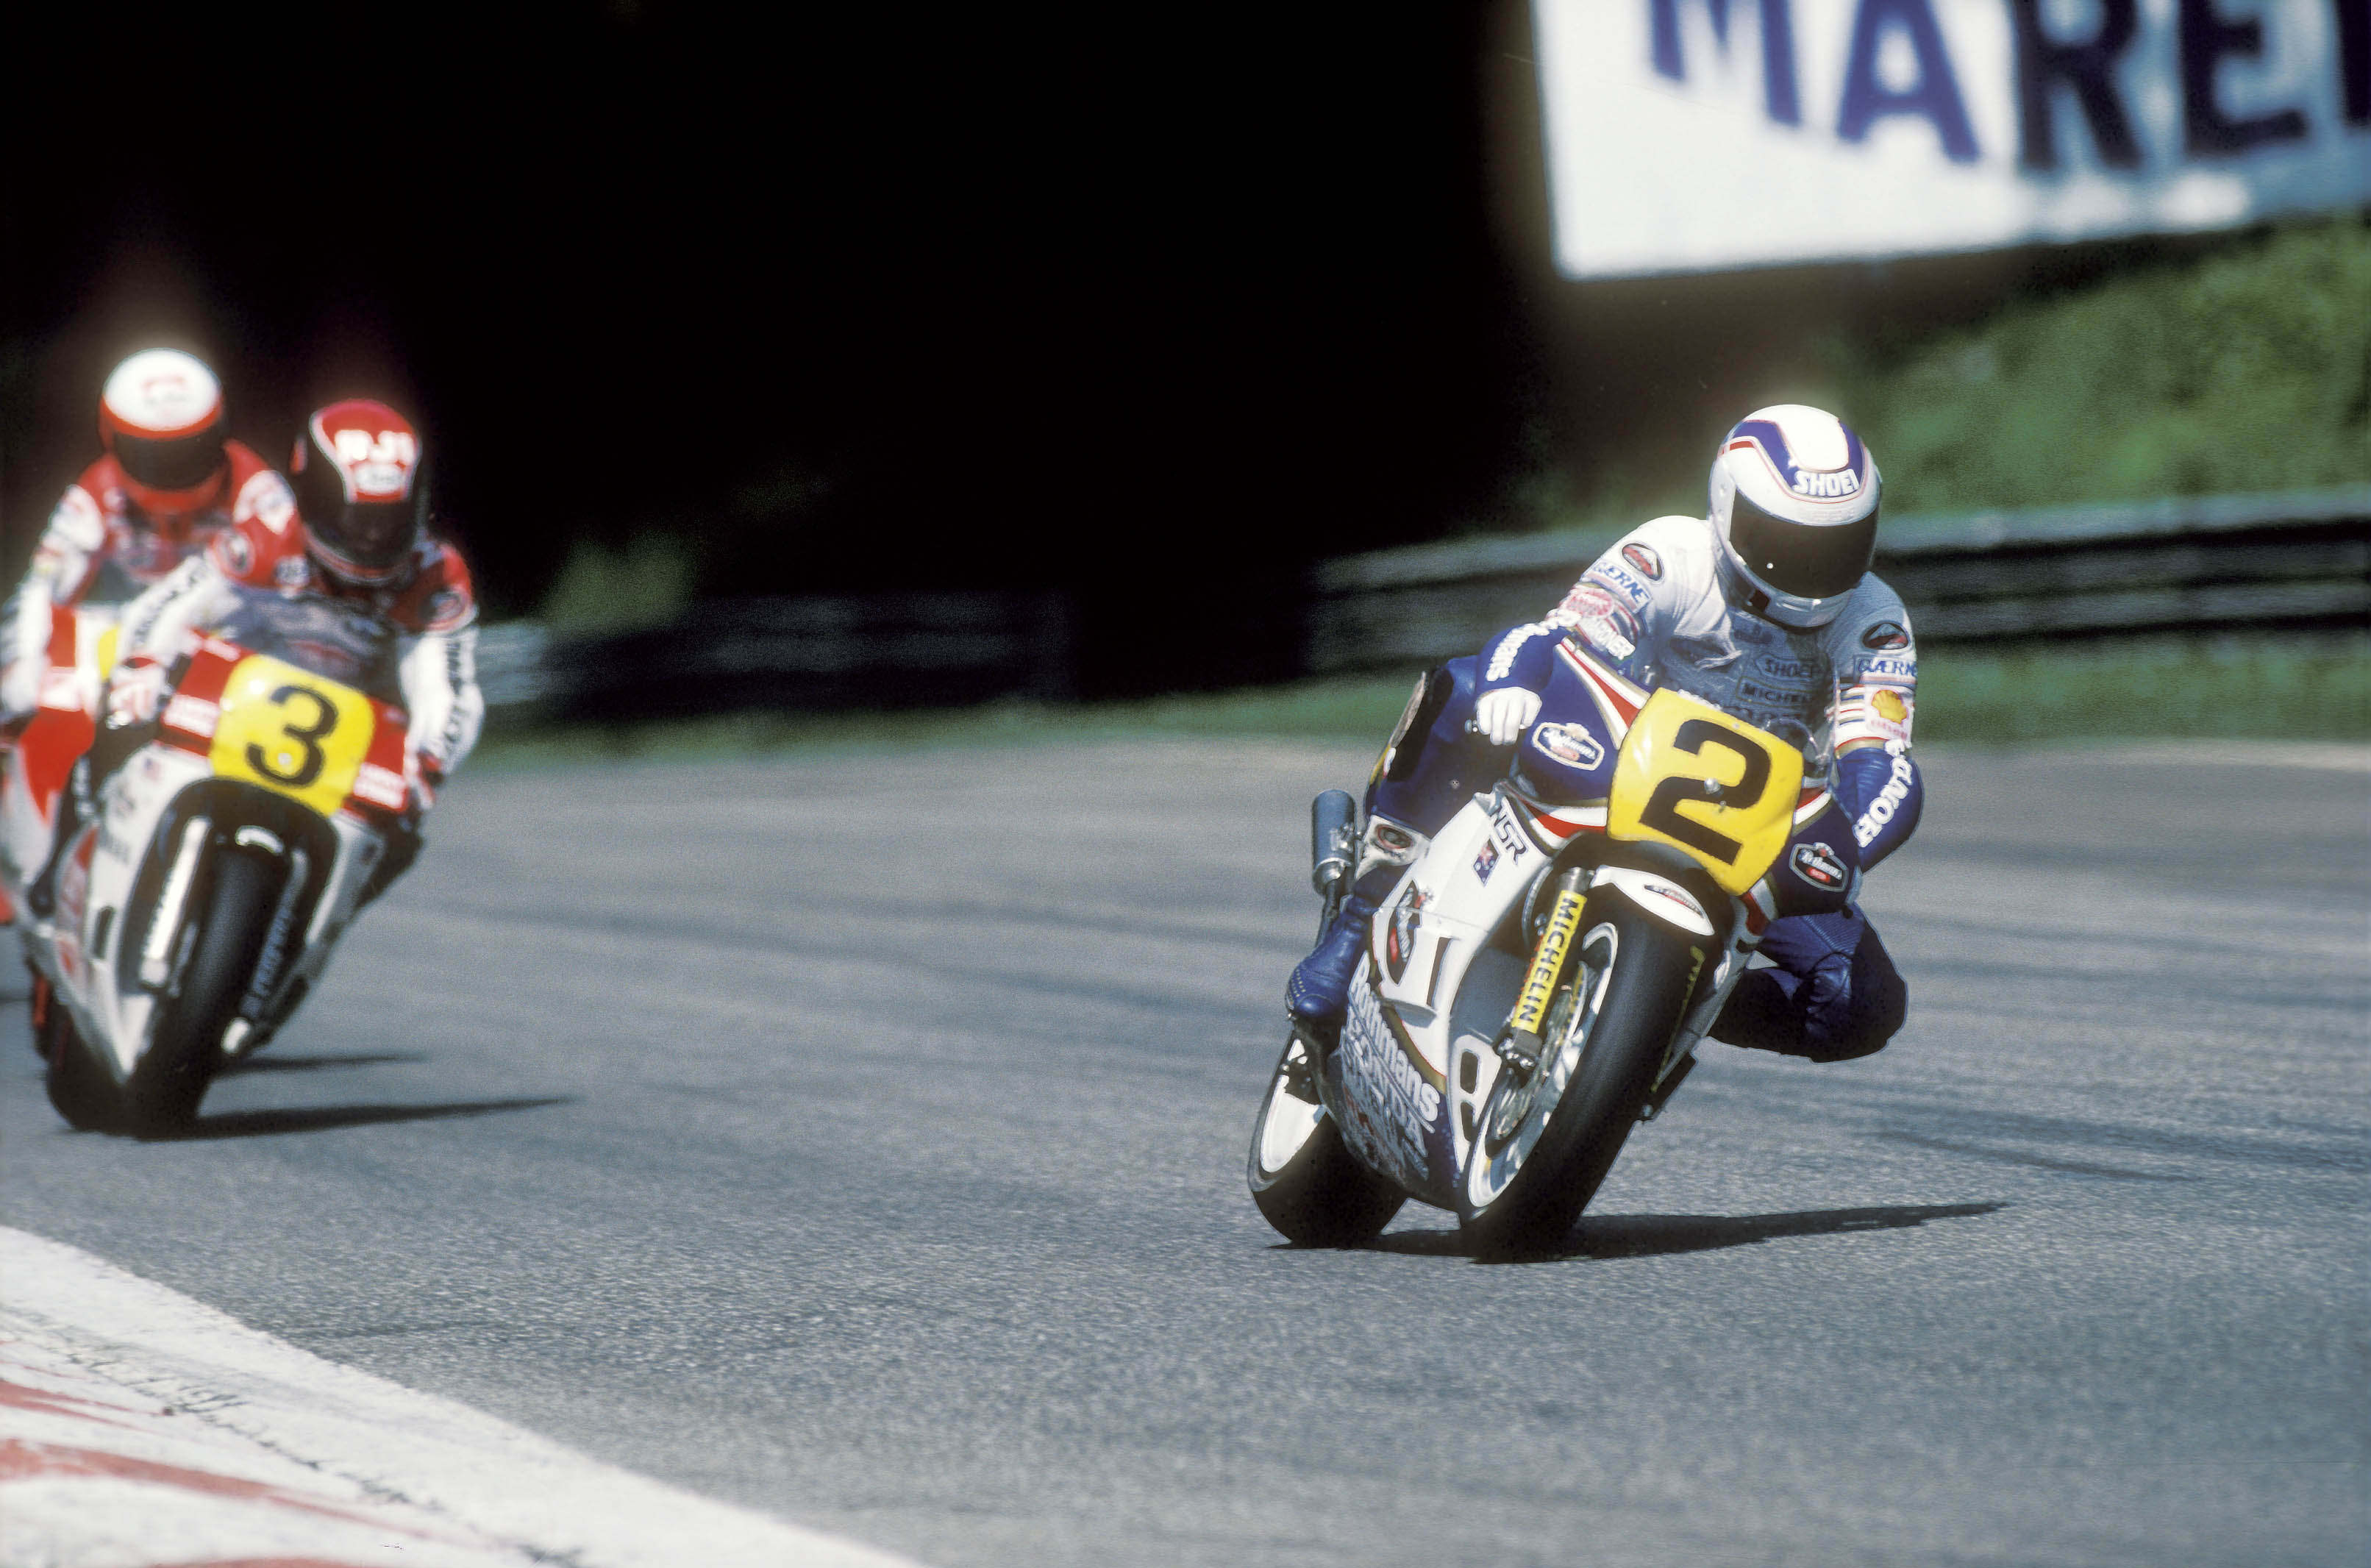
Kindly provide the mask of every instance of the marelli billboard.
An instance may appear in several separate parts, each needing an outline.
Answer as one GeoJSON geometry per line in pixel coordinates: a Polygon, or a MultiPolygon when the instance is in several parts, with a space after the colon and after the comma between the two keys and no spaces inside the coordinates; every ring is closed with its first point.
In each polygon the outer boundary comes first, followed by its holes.
{"type": "Polygon", "coordinates": [[[1534,0],[1557,266],[1577,280],[1981,250],[2013,244],[2209,229],[2371,202],[2371,0],[1534,0]]]}

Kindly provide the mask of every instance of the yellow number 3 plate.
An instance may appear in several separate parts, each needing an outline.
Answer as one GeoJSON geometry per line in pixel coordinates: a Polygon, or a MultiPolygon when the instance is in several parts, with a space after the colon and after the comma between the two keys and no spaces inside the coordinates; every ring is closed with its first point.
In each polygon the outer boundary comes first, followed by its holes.
{"type": "Polygon", "coordinates": [[[243,658],[233,670],[220,698],[220,716],[209,755],[217,775],[245,780],[295,798],[327,816],[337,812],[352,791],[377,724],[373,705],[364,694],[324,677],[258,654],[243,658]]]}
{"type": "Polygon", "coordinates": [[[1785,847],[1801,787],[1803,758],[1794,747],[1686,693],[1665,688],[1653,693],[1633,723],[1623,743],[1609,797],[1608,835],[1615,840],[1657,842],[1682,849],[1700,862],[1725,891],[1741,895],[1761,877],[1785,847]]]}

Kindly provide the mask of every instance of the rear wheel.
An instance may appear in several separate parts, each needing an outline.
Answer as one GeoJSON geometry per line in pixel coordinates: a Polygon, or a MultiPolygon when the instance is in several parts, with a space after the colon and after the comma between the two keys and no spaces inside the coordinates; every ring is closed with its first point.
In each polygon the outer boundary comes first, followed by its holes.
{"type": "Polygon", "coordinates": [[[1359,1245],[1379,1234],[1405,1201],[1403,1191],[1359,1163],[1344,1144],[1334,1120],[1323,1108],[1315,1085],[1319,1068],[1311,1045],[1297,1029],[1284,1049],[1260,1110],[1248,1159],[1247,1179],[1256,1205],[1274,1228],[1292,1242],[1318,1248],[1359,1245]]]}
{"type": "Polygon", "coordinates": [[[1539,1063],[1527,1074],[1511,1065],[1502,1072],[1485,1106],[1459,1189],[1461,1227],[1481,1253],[1544,1251],[1560,1242],[1601,1185],[1644,1107],[1705,955],[1704,945],[1657,923],[1619,894],[1609,894],[1584,912],[1574,959],[1549,1008],[1539,1063]]]}
{"type": "Polygon", "coordinates": [[[216,851],[200,920],[180,940],[190,945],[178,993],[164,1005],[149,1048],[124,1086],[125,1116],[132,1133],[142,1138],[169,1137],[187,1132],[221,1059],[220,1040],[253,973],[277,892],[278,865],[232,847],[216,851]]]}

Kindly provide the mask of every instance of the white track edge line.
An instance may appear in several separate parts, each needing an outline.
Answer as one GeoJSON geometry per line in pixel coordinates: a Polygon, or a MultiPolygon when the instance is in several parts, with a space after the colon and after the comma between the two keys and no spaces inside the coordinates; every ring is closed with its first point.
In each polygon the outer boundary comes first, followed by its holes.
{"type": "Polygon", "coordinates": [[[0,1316],[10,1330],[65,1347],[86,1369],[133,1392],[202,1389],[217,1396],[202,1417],[229,1442],[265,1447],[453,1519],[487,1538],[582,1568],[675,1568],[689,1561],[717,1568],[913,1568],[914,1561],[707,1497],[594,1459],[471,1407],[330,1362],[76,1248],[0,1225],[0,1316]]]}

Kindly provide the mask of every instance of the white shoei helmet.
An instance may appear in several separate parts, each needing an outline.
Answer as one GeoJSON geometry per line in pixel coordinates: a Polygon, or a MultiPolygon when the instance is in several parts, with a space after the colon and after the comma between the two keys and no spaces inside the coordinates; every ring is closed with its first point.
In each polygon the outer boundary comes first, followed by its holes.
{"type": "Polygon", "coordinates": [[[1808,630],[1833,621],[1872,563],[1881,482],[1877,466],[1856,433],[1831,413],[1804,405],[1777,405],[1755,411],[1733,427],[1720,444],[1709,473],[1710,519],[1723,544],[1723,570],[1742,607],[1781,625],[1808,630]]]}

